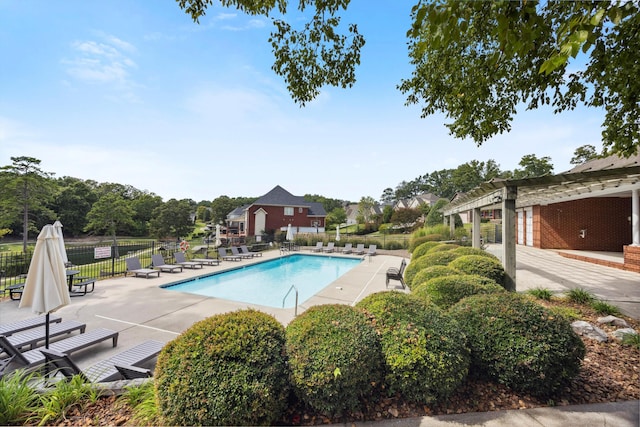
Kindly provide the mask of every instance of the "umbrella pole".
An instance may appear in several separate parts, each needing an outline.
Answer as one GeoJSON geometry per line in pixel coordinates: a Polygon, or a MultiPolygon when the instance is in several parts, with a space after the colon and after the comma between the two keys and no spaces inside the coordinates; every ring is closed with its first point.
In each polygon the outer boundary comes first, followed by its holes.
{"type": "Polygon", "coordinates": [[[50,326],[49,328],[50,313],[48,312],[46,313],[45,324],[45,348],[48,349],[49,347],[49,342],[50,326]]]}

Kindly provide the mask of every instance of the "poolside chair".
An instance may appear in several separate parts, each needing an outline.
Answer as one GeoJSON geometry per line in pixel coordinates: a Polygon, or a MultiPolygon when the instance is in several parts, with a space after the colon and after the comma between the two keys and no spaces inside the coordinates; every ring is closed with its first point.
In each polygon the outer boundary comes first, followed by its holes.
{"type": "Polygon", "coordinates": [[[323,250],[323,242],[321,241],[319,242],[317,242],[315,247],[311,249],[314,252],[322,252],[323,250]]]}
{"type": "MultiPolygon", "coordinates": [[[[26,347],[35,348],[40,342],[44,342],[46,338],[46,329],[44,325],[14,334],[6,338],[13,346],[21,351],[26,347]]],[[[82,334],[86,329],[86,324],[72,320],[68,320],[59,323],[51,324],[49,328],[49,338],[53,338],[77,331],[82,334]]]]}
{"type": "Polygon", "coordinates": [[[221,247],[222,248],[218,248],[219,255],[222,260],[229,261],[241,261],[242,259],[240,256],[232,255],[227,254],[226,249],[221,247]]]}
{"type": "Polygon", "coordinates": [[[164,344],[157,341],[150,340],[142,343],[99,362],[83,370],[79,368],[69,355],[49,349],[40,349],[48,364],[47,370],[55,369],[55,374],[59,373],[70,379],[75,375],[81,375],[85,381],[96,383],[114,381],[123,379],[143,378],[152,376],[150,370],[139,367],[157,356],[163,348],[164,344]]]}
{"type": "Polygon", "coordinates": [[[132,273],[136,277],[141,277],[143,276],[148,279],[150,275],[157,274],[158,278],[160,275],[160,270],[150,269],[146,268],[142,268],[140,261],[138,257],[131,257],[125,259],[127,269],[125,272],[125,278],[128,273],[132,273]]]}
{"type": "Polygon", "coordinates": [[[367,255],[372,256],[377,254],[377,245],[373,244],[372,244],[370,246],[369,244],[367,255]]]}
{"type": "Polygon", "coordinates": [[[236,246],[231,246],[230,249],[233,255],[241,257],[243,259],[249,259],[253,258],[253,255],[251,254],[241,253],[236,246]]]}
{"type": "MultiPolygon", "coordinates": [[[[3,335],[7,337],[19,332],[31,329],[40,326],[44,326],[46,322],[46,316],[40,316],[1,325],[0,326],[0,335],[3,335]]],[[[62,321],[62,318],[54,315],[49,315],[49,323],[58,323],[62,321]]]]}
{"type": "Polygon", "coordinates": [[[358,244],[357,244],[356,248],[354,251],[354,253],[360,255],[364,254],[365,250],[364,249],[364,244],[360,243],[358,244]]]}
{"type": "Polygon", "coordinates": [[[400,281],[403,289],[405,289],[405,285],[403,275],[406,265],[405,259],[403,259],[399,268],[393,267],[388,268],[386,272],[386,286],[388,287],[390,280],[396,280],[400,281]]]}
{"type": "MultiPolygon", "coordinates": [[[[97,329],[57,341],[49,345],[49,349],[55,351],[68,354],[93,346],[107,340],[112,339],[113,343],[113,347],[117,347],[118,333],[119,332],[107,329],[97,329]]],[[[18,365],[19,368],[33,368],[44,363],[45,359],[44,355],[37,349],[29,350],[23,353],[9,342],[8,338],[4,336],[0,336],[0,348],[11,357],[13,358],[11,365],[18,365]]],[[[5,373],[0,371],[0,376],[5,373]]],[[[9,367],[5,367],[6,372],[9,367]]]]}
{"type": "Polygon", "coordinates": [[[263,256],[262,252],[256,251],[250,251],[247,247],[246,245],[242,245],[239,247],[242,252],[240,252],[246,254],[250,254],[254,257],[261,257],[263,256]]]}
{"type": "Polygon", "coordinates": [[[324,247],[323,252],[329,253],[334,252],[334,248],[335,244],[334,242],[329,242],[325,248],[324,247]]]}
{"type": "Polygon", "coordinates": [[[179,265],[170,264],[166,264],[162,255],[163,254],[153,254],[152,257],[152,264],[154,268],[158,269],[162,272],[166,271],[171,273],[175,271],[183,272],[183,266],[179,265]]]}
{"type": "Polygon", "coordinates": [[[191,261],[187,261],[185,256],[183,252],[178,251],[174,253],[174,257],[176,261],[177,264],[184,267],[193,269],[198,268],[203,268],[203,263],[199,262],[191,261]]]}
{"type": "Polygon", "coordinates": [[[353,251],[352,247],[352,243],[346,243],[343,249],[342,248],[342,253],[347,254],[351,254],[353,251]]]}
{"type": "Polygon", "coordinates": [[[211,266],[220,264],[220,260],[217,258],[192,258],[191,261],[194,262],[200,263],[204,265],[209,265],[211,266]]]}

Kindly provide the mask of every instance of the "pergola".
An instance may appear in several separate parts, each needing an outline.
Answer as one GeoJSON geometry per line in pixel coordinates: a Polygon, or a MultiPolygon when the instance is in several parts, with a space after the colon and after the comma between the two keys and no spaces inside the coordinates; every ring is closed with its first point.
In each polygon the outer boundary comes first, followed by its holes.
{"type": "MultiPolygon", "coordinates": [[[[480,247],[480,212],[484,209],[502,209],[502,259],[506,275],[505,286],[511,290],[516,290],[516,208],[548,204],[587,198],[620,196],[632,198],[631,224],[632,228],[632,246],[640,246],[640,168],[638,161],[631,159],[624,167],[618,167],[622,162],[604,163],[604,168],[598,169],[575,168],[567,173],[515,180],[494,179],[483,184],[455,200],[445,207],[443,211],[445,217],[472,210],[472,247],[480,247]]],[[[454,220],[450,218],[450,226],[454,228],[454,220]]]]}

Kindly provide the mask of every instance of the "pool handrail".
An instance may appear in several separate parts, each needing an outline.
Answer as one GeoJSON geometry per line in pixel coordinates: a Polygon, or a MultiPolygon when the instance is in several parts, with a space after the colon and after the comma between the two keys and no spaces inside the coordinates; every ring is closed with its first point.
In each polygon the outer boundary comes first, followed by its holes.
{"type": "Polygon", "coordinates": [[[297,317],[298,297],[298,290],[295,285],[291,285],[291,286],[286,294],[283,299],[282,305],[284,309],[284,307],[286,299],[290,293],[293,288],[295,291],[295,300],[294,313],[294,317],[297,317]]]}

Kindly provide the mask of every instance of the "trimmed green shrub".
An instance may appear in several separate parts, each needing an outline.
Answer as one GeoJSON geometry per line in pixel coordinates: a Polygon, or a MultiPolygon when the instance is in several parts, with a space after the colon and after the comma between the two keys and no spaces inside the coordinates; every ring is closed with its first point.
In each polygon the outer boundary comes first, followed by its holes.
{"type": "Polygon", "coordinates": [[[509,292],[499,294],[477,295],[465,298],[451,308],[449,312],[459,323],[463,331],[467,334],[471,351],[471,371],[497,381],[515,390],[526,392],[538,397],[548,397],[557,392],[578,374],[586,350],[582,341],[574,332],[569,322],[563,317],[555,314],[523,295],[509,292]]]}
{"type": "Polygon", "coordinates": [[[415,260],[412,259],[410,263],[406,267],[404,275],[405,283],[410,288],[414,277],[422,269],[436,265],[441,265],[446,266],[459,256],[452,251],[440,251],[442,252],[429,253],[415,260]]]}
{"type": "Polygon", "coordinates": [[[155,373],[156,394],[159,407],[166,425],[244,425],[271,424],[280,418],[285,408],[289,391],[289,379],[285,349],[285,328],[271,315],[249,309],[213,316],[196,323],[164,347],[158,357],[155,373]]]}
{"type": "Polygon", "coordinates": [[[408,250],[411,253],[413,253],[417,247],[427,242],[433,241],[429,239],[428,236],[424,235],[418,235],[421,233],[417,232],[415,233],[414,233],[410,239],[408,250]]]}
{"type": "Polygon", "coordinates": [[[467,376],[469,363],[469,351],[466,345],[466,339],[456,322],[436,306],[421,300],[409,294],[392,291],[372,294],[357,303],[357,307],[363,308],[369,313],[380,336],[386,367],[385,384],[390,394],[399,393],[405,400],[427,404],[433,403],[450,395],[467,376]]]}
{"type": "Polygon", "coordinates": [[[451,268],[447,266],[439,265],[435,265],[423,269],[416,273],[412,280],[412,283],[409,289],[412,289],[419,286],[423,283],[433,278],[452,275],[461,274],[461,272],[455,269],[451,268]]]}
{"type": "Polygon", "coordinates": [[[488,278],[476,275],[457,274],[434,278],[420,284],[412,289],[412,293],[421,298],[432,302],[443,309],[447,309],[465,297],[478,294],[484,294],[506,292],[504,288],[488,278]]]}
{"type": "Polygon", "coordinates": [[[291,322],[286,328],[286,345],[290,368],[293,389],[300,400],[317,411],[329,416],[339,415],[360,410],[362,398],[371,396],[375,385],[379,385],[383,377],[383,358],[379,338],[375,330],[362,310],[346,305],[336,304],[313,306],[291,322]]]}
{"type": "Polygon", "coordinates": [[[497,283],[501,285],[504,285],[505,273],[504,268],[501,263],[497,258],[492,258],[480,255],[462,255],[452,261],[449,265],[451,267],[459,270],[467,274],[475,274],[492,279],[497,283]]]}
{"type": "Polygon", "coordinates": [[[431,253],[443,251],[447,251],[455,249],[461,246],[451,243],[442,243],[440,244],[435,246],[428,251],[428,253],[431,253]]]}
{"type": "Polygon", "coordinates": [[[466,246],[460,246],[462,247],[455,248],[454,251],[457,254],[462,255],[476,255],[485,256],[489,258],[499,260],[496,256],[482,249],[466,246]]]}
{"type": "Polygon", "coordinates": [[[422,243],[418,246],[412,251],[412,259],[416,259],[424,255],[429,252],[429,250],[436,246],[441,244],[442,243],[431,241],[424,241],[426,242],[422,243]]]}

